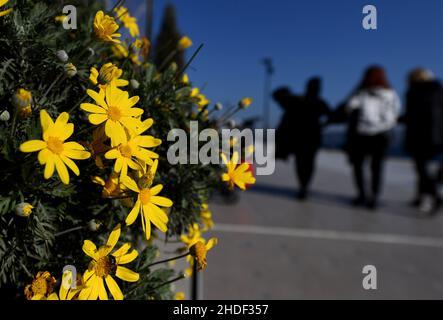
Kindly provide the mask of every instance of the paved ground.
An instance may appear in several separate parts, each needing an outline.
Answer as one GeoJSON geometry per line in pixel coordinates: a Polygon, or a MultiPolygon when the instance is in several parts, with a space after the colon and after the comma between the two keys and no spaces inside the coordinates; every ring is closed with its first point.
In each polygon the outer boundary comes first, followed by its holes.
{"type": "MultiPolygon", "coordinates": [[[[295,187],[292,161],[287,163],[279,162],[273,176],[259,177],[255,187],[242,195],[239,202],[233,205],[224,204],[216,198],[211,206],[217,228],[210,234],[219,238],[219,246],[208,254],[208,267],[203,276],[201,295],[205,299],[337,299],[347,298],[402,299],[443,298],[443,214],[430,218],[420,218],[415,211],[407,206],[407,201],[413,196],[413,177],[409,162],[401,160],[391,160],[388,164],[385,190],[382,206],[377,213],[351,208],[348,203],[354,194],[346,160],[340,152],[322,152],[318,160],[318,171],[313,187],[313,196],[308,202],[300,203],[294,199],[295,187]],[[363,266],[372,264],[377,268],[378,290],[367,291],[362,288],[363,266]]],[[[187,289],[187,282],[178,283],[178,289],[187,289]]]]}

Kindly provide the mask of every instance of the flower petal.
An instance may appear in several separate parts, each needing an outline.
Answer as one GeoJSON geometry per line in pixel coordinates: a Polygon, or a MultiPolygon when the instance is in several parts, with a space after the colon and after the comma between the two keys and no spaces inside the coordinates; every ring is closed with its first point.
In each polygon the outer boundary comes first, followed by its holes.
{"type": "Polygon", "coordinates": [[[106,114],[107,112],[104,108],[94,104],[88,103],[82,103],[80,106],[81,109],[88,112],[92,113],[101,114],[106,114]]]}
{"type": "Polygon", "coordinates": [[[54,158],[56,157],[52,155],[52,152],[50,156],[46,159],[46,163],[44,171],[44,177],[45,179],[49,179],[53,175],[55,167],[54,158]]]}
{"type": "Polygon", "coordinates": [[[105,277],[105,279],[106,283],[112,295],[115,300],[123,300],[123,295],[121,290],[118,285],[113,278],[109,275],[105,277]]]}
{"type": "Polygon", "coordinates": [[[136,219],[137,218],[140,211],[140,207],[141,203],[140,200],[137,200],[133,208],[130,212],[125,221],[127,226],[133,224],[136,219]]]}
{"type": "Polygon", "coordinates": [[[165,197],[159,196],[151,196],[151,202],[157,205],[164,207],[171,207],[173,204],[173,202],[169,199],[165,197]]]}
{"type": "Polygon", "coordinates": [[[98,125],[102,123],[107,120],[108,120],[108,116],[107,114],[103,114],[93,113],[88,116],[88,120],[89,120],[91,124],[98,125]]]}
{"type": "Polygon", "coordinates": [[[70,179],[69,178],[69,174],[65,164],[63,162],[59,156],[54,156],[56,157],[53,157],[56,169],[59,176],[61,180],[64,184],[69,184],[70,179]]]}
{"type": "Polygon", "coordinates": [[[117,266],[116,275],[119,278],[126,281],[131,282],[135,282],[139,280],[139,274],[125,267],[119,266],[117,266]]]}
{"type": "Polygon", "coordinates": [[[108,296],[105,288],[103,278],[99,277],[97,277],[97,283],[98,295],[100,300],[108,300],[108,296]]]}
{"type": "Polygon", "coordinates": [[[137,258],[138,257],[138,253],[137,250],[133,249],[129,254],[126,254],[122,256],[117,259],[117,264],[121,265],[122,264],[126,264],[131,262],[137,258]]]}
{"type": "Polygon", "coordinates": [[[77,166],[72,160],[67,157],[63,155],[60,155],[61,160],[73,171],[75,175],[79,176],[80,172],[78,167],[77,166]]]}
{"type": "Polygon", "coordinates": [[[83,244],[82,249],[83,250],[85,254],[94,259],[96,259],[96,252],[97,248],[95,244],[91,241],[89,240],[85,240],[83,244]]]}
{"type": "Polygon", "coordinates": [[[46,148],[47,145],[45,141],[39,140],[30,140],[25,142],[20,145],[20,151],[28,153],[29,152],[33,152],[41,150],[45,148],[46,148]]]}
{"type": "Polygon", "coordinates": [[[112,251],[119,239],[121,231],[121,227],[119,223],[113,230],[110,235],[106,244],[107,249],[105,254],[107,254],[112,251]]]}

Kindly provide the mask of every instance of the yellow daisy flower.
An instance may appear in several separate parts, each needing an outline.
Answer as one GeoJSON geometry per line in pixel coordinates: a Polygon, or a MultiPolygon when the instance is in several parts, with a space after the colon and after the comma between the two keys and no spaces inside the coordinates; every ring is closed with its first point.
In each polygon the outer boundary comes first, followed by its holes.
{"type": "Polygon", "coordinates": [[[49,179],[53,174],[55,168],[61,180],[65,184],[69,184],[70,177],[66,165],[78,176],[80,172],[76,164],[70,159],[83,160],[90,157],[90,153],[86,151],[83,146],[76,142],[65,142],[73,133],[74,129],[74,125],[68,122],[69,118],[69,114],[65,112],[60,114],[54,123],[46,110],[41,110],[40,115],[41,126],[43,131],[43,140],[32,140],[25,142],[20,145],[20,150],[27,153],[39,151],[38,158],[40,164],[45,165],[44,174],[45,179],[49,179]]]}
{"type": "MultiPolygon", "coordinates": [[[[162,232],[167,232],[167,226],[168,218],[165,212],[160,207],[170,208],[174,203],[169,199],[158,195],[164,187],[160,184],[153,187],[149,186],[138,186],[136,182],[127,176],[122,178],[122,183],[129,189],[139,194],[138,195],[135,205],[126,218],[126,224],[129,225],[133,224],[140,212],[143,230],[145,231],[146,237],[149,240],[151,233],[151,228],[150,224],[151,222],[162,232]]],[[[154,176],[158,165],[158,160],[155,160],[153,165],[150,169],[151,175],[154,176]]]]}
{"type": "Polygon", "coordinates": [[[73,279],[73,273],[69,270],[65,270],[63,273],[59,291],[59,300],[73,300],[77,299],[78,296],[81,291],[84,287],[82,281],[82,277],[78,274],[76,279],[73,279]],[[75,287],[72,286],[72,284],[75,280],[75,287]]]}
{"type": "Polygon", "coordinates": [[[83,280],[85,287],[79,294],[79,300],[108,300],[108,295],[104,282],[115,300],[123,300],[123,294],[117,283],[113,278],[114,275],[122,280],[130,282],[135,282],[139,280],[139,274],[125,267],[120,266],[131,262],[137,258],[138,253],[135,249],[130,252],[131,244],[126,243],[110,255],[119,239],[121,231],[120,225],[117,225],[111,233],[105,245],[97,249],[96,245],[91,240],[85,240],[82,248],[85,253],[93,259],[90,263],[87,271],[84,273],[83,280]]]}
{"type": "Polygon", "coordinates": [[[25,287],[24,291],[25,295],[28,300],[47,298],[53,293],[56,282],[56,279],[47,271],[41,272],[40,270],[33,279],[31,283],[25,287]]]}
{"type": "Polygon", "coordinates": [[[239,103],[239,107],[242,109],[246,109],[247,108],[253,103],[253,99],[249,97],[244,97],[246,98],[241,99],[239,103]]]}
{"type": "Polygon", "coordinates": [[[217,244],[218,240],[217,238],[212,238],[206,243],[203,241],[199,241],[190,247],[189,251],[192,257],[194,257],[197,264],[197,270],[200,271],[205,269],[207,265],[207,260],[206,258],[207,252],[217,244]]]}
{"type": "Polygon", "coordinates": [[[139,100],[138,95],[130,98],[128,92],[119,89],[113,85],[110,85],[104,90],[97,92],[88,89],[87,94],[98,104],[82,103],[80,107],[84,110],[91,113],[89,116],[89,120],[91,124],[98,125],[105,122],[105,134],[112,139],[111,141],[114,146],[118,145],[126,141],[125,127],[131,131],[136,131],[138,126],[140,126],[140,120],[134,118],[139,116],[143,113],[143,109],[133,107],[139,100]]]}
{"type": "Polygon", "coordinates": [[[156,153],[145,148],[154,148],[155,147],[161,144],[161,140],[149,135],[140,135],[152,126],[153,122],[151,118],[142,122],[141,126],[138,127],[135,132],[130,132],[129,139],[125,139],[121,144],[112,146],[116,147],[105,154],[105,159],[116,159],[113,171],[121,173],[121,177],[127,175],[128,166],[134,170],[141,170],[141,165],[133,161],[134,157],[142,163],[146,163],[149,165],[153,165],[153,159],[156,159],[160,156],[156,153]]]}
{"type": "Polygon", "coordinates": [[[124,44],[115,44],[113,45],[112,45],[111,49],[113,53],[117,58],[121,59],[125,58],[129,56],[129,51],[126,45],[124,44]]]}
{"type": "Polygon", "coordinates": [[[242,163],[238,165],[239,156],[238,152],[234,152],[232,158],[228,162],[226,155],[222,153],[221,156],[224,163],[227,167],[227,173],[222,174],[222,180],[228,183],[230,188],[233,189],[236,184],[240,189],[245,190],[246,188],[246,184],[254,184],[256,180],[251,171],[250,172],[250,167],[248,163],[242,163]]]}
{"type": "Polygon", "coordinates": [[[112,63],[106,63],[101,67],[99,71],[93,66],[90,70],[90,75],[89,79],[94,85],[98,85],[103,90],[110,84],[115,85],[113,86],[120,87],[126,86],[130,83],[128,81],[120,78],[123,72],[122,70],[112,63]]]}
{"type": "MultiPolygon", "coordinates": [[[[10,8],[3,11],[0,11],[0,17],[3,16],[7,15],[8,14],[12,11],[12,8],[10,8]]],[[[1,7],[8,3],[10,1],[8,0],[0,0],[0,7],[1,7]]]]}
{"type": "Polygon", "coordinates": [[[179,41],[178,43],[178,47],[180,50],[184,50],[192,46],[193,44],[192,40],[188,37],[187,36],[183,36],[179,41]]]}
{"type": "Polygon", "coordinates": [[[94,32],[97,38],[103,41],[107,42],[120,43],[120,40],[114,39],[115,38],[121,37],[121,34],[115,33],[119,28],[119,25],[115,21],[113,17],[104,14],[101,10],[96,13],[94,20],[94,32]]]}
{"type": "Polygon", "coordinates": [[[136,37],[140,35],[139,29],[136,18],[131,16],[128,9],[122,6],[120,6],[113,11],[115,11],[118,18],[124,25],[129,31],[132,37],[136,37]]]}
{"type": "Polygon", "coordinates": [[[204,231],[211,229],[214,227],[214,223],[212,219],[212,215],[211,211],[210,211],[207,203],[203,203],[202,205],[202,209],[200,213],[200,217],[202,221],[202,223],[204,227],[204,231]]]}

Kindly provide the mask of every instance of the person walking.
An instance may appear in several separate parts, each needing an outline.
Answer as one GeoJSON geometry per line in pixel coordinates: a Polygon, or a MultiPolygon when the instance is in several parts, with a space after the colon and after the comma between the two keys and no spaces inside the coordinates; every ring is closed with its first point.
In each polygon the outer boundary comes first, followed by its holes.
{"type": "Polygon", "coordinates": [[[357,206],[366,205],[371,209],[376,209],[378,205],[378,199],[381,191],[384,161],[389,142],[389,134],[396,124],[400,109],[400,100],[397,94],[390,86],[385,72],[383,68],[378,66],[371,66],[366,71],[358,88],[348,101],[345,107],[345,110],[349,118],[348,139],[346,147],[353,170],[354,180],[357,190],[357,196],[352,203],[357,206]],[[371,182],[370,189],[366,184],[364,172],[365,163],[370,160],[371,182]]]}
{"type": "Polygon", "coordinates": [[[411,156],[413,160],[417,177],[416,198],[412,201],[412,205],[419,207],[420,211],[424,213],[432,213],[439,207],[441,200],[437,191],[438,172],[432,172],[431,163],[435,157],[443,152],[443,91],[441,83],[435,79],[433,73],[423,68],[418,68],[411,71],[408,78],[409,86],[406,97],[406,111],[403,119],[406,126],[406,130],[405,149],[411,156]]]}
{"type": "Polygon", "coordinates": [[[322,118],[329,116],[329,108],[327,104],[321,97],[321,88],[322,82],[320,78],[316,77],[311,79],[307,82],[305,94],[302,96],[296,96],[286,87],[277,89],[273,95],[274,98],[284,110],[284,114],[276,133],[276,158],[282,159],[286,160],[290,154],[295,154],[295,170],[299,185],[298,200],[304,200],[308,197],[309,191],[309,187],[315,172],[315,168],[316,156],[321,144],[322,118]]]}

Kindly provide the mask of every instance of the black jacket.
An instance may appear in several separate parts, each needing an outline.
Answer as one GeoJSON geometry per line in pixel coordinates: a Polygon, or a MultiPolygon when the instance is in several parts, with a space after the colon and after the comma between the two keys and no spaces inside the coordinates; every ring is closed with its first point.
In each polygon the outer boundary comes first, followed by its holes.
{"type": "Polygon", "coordinates": [[[405,148],[413,157],[431,157],[443,151],[443,90],[441,84],[437,81],[412,84],[407,93],[406,108],[406,112],[404,117],[404,121],[406,126],[406,131],[405,148]]]}

